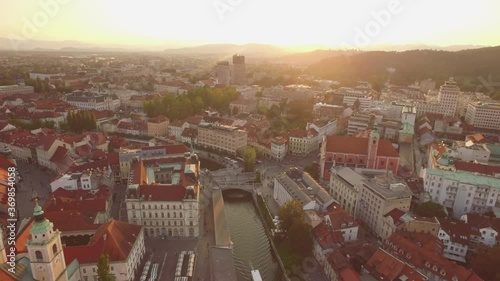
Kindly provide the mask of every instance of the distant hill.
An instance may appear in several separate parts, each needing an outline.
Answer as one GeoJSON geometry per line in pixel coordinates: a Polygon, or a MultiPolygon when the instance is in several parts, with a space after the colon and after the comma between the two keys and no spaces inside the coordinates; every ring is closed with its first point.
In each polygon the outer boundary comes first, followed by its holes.
{"type": "Polygon", "coordinates": [[[367,80],[379,85],[384,83],[388,77],[387,67],[396,69],[391,78],[392,83],[405,85],[418,80],[430,78],[435,79],[439,84],[452,76],[466,89],[473,90],[479,83],[478,76],[486,78],[491,75],[494,81],[500,81],[500,46],[458,51],[416,50],[401,52],[386,52],[378,51],[364,52],[352,55],[340,56],[335,56],[310,65],[306,71],[324,79],[331,79],[343,82],[343,84],[351,84],[358,80],[367,80]]]}
{"type": "Polygon", "coordinates": [[[282,63],[302,65],[307,65],[319,62],[325,59],[338,56],[351,55],[362,52],[361,51],[349,50],[350,51],[338,50],[316,50],[311,52],[297,53],[291,54],[276,58],[276,61],[282,63]]]}
{"type": "Polygon", "coordinates": [[[208,44],[199,46],[171,49],[166,49],[164,52],[168,54],[177,55],[208,55],[231,56],[234,54],[250,55],[254,55],[270,57],[279,56],[287,54],[287,52],[283,48],[271,45],[261,44],[247,44],[243,45],[229,44],[208,44]]]}

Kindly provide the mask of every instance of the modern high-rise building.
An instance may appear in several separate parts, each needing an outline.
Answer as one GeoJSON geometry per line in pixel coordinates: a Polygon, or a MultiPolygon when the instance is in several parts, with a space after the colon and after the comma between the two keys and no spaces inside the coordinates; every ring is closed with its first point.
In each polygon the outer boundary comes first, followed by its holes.
{"type": "Polygon", "coordinates": [[[458,106],[458,102],[460,95],[460,88],[456,84],[453,78],[450,78],[445,84],[440,87],[438,97],[438,102],[440,106],[440,113],[446,116],[455,116],[457,112],[458,106]]]}
{"type": "Polygon", "coordinates": [[[218,62],[215,68],[215,75],[217,80],[217,84],[226,85],[227,87],[230,83],[231,77],[230,65],[228,61],[222,61],[218,62]]]}
{"type": "Polygon", "coordinates": [[[246,72],[245,57],[241,55],[234,55],[233,58],[233,62],[231,76],[231,84],[237,85],[241,85],[245,84],[246,78],[246,72]]]}
{"type": "Polygon", "coordinates": [[[477,128],[493,129],[498,130],[500,129],[500,103],[470,102],[467,107],[467,111],[466,113],[465,120],[468,124],[473,125],[477,128]]]}

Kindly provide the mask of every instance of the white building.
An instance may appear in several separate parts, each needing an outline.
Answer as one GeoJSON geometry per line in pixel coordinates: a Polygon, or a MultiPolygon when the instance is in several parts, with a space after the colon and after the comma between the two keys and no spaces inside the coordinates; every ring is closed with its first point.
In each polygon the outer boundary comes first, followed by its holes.
{"type": "Polygon", "coordinates": [[[282,161],[285,157],[287,154],[288,150],[288,146],[287,144],[288,140],[280,136],[272,139],[271,144],[271,148],[270,150],[271,154],[270,156],[274,159],[278,161],[282,161]]]}
{"type": "Polygon", "coordinates": [[[384,236],[383,219],[384,215],[396,208],[406,212],[408,211],[410,206],[412,193],[404,182],[393,177],[390,173],[388,174],[384,171],[380,172],[372,170],[368,170],[364,175],[358,173],[347,167],[332,167],[330,179],[330,192],[335,200],[340,203],[341,207],[354,217],[360,219],[380,237],[384,236]],[[370,179],[364,176],[372,176],[370,179]]]}
{"type": "Polygon", "coordinates": [[[199,177],[199,161],[197,155],[186,155],[185,157],[171,158],[159,158],[147,160],[140,160],[133,165],[130,174],[125,202],[127,210],[127,216],[129,223],[143,226],[147,236],[199,237],[199,194],[200,190],[199,177]]]}
{"type": "Polygon", "coordinates": [[[21,94],[30,94],[34,93],[34,89],[32,86],[20,85],[8,85],[4,86],[0,86],[0,96],[16,95],[21,94]]]}
{"type": "Polygon", "coordinates": [[[226,85],[226,86],[230,85],[231,75],[230,65],[228,61],[221,61],[220,63],[219,61],[215,67],[215,76],[218,84],[226,85]]]}
{"type": "Polygon", "coordinates": [[[370,125],[373,121],[373,116],[369,114],[362,114],[358,113],[358,114],[351,115],[349,118],[348,124],[347,135],[351,136],[361,131],[366,131],[370,126],[370,125]]]}
{"type": "Polygon", "coordinates": [[[291,169],[275,176],[274,181],[274,188],[273,197],[280,207],[289,201],[296,200],[300,202],[305,211],[310,211],[325,212],[330,205],[335,201],[309,174],[300,171],[296,168],[291,168],[291,169]]]}
{"type": "Polygon", "coordinates": [[[461,171],[456,170],[451,168],[447,170],[427,168],[423,170],[424,184],[424,190],[429,193],[432,200],[441,204],[448,208],[453,209],[453,217],[458,218],[467,213],[483,213],[495,207],[499,198],[500,190],[500,179],[496,177],[461,171]]]}
{"type": "Polygon", "coordinates": [[[337,133],[337,120],[335,119],[336,120],[324,121],[316,120],[315,122],[311,123],[308,122],[306,126],[306,130],[314,129],[318,134],[318,138],[321,139],[325,136],[333,135],[337,133]]]}
{"type": "Polygon", "coordinates": [[[460,89],[456,84],[453,78],[450,78],[445,84],[440,87],[438,97],[438,102],[440,106],[440,113],[446,116],[454,116],[457,114],[458,104],[459,99],[461,94],[460,89]]]}
{"type": "Polygon", "coordinates": [[[472,233],[476,235],[472,237],[473,242],[483,244],[491,247],[496,245],[500,243],[500,218],[485,216],[481,214],[473,214],[469,213],[461,217],[461,221],[464,221],[469,227],[473,229],[477,229],[478,233],[472,233]]]}
{"type": "Polygon", "coordinates": [[[84,91],[78,90],[71,93],[66,94],[63,98],[63,100],[72,105],[82,109],[91,110],[117,110],[120,105],[120,99],[116,95],[107,92],[95,91],[84,91]]]}
{"type": "Polygon", "coordinates": [[[53,192],[59,188],[62,188],[68,190],[76,190],[80,189],[87,190],[97,190],[99,186],[98,187],[99,179],[95,176],[90,173],[74,173],[72,174],[65,174],[55,180],[50,184],[52,192],[53,192]]]}
{"type": "Polygon", "coordinates": [[[446,258],[459,262],[465,263],[466,259],[465,258],[469,249],[469,247],[472,243],[471,236],[477,236],[480,232],[474,231],[465,222],[461,221],[456,221],[445,218],[439,218],[440,227],[438,235],[438,238],[443,242],[444,246],[443,253],[446,258]]]}
{"type": "Polygon", "coordinates": [[[474,127],[487,129],[500,130],[500,103],[499,103],[470,102],[467,107],[467,111],[465,117],[465,121],[469,124],[474,126],[474,127]]]}

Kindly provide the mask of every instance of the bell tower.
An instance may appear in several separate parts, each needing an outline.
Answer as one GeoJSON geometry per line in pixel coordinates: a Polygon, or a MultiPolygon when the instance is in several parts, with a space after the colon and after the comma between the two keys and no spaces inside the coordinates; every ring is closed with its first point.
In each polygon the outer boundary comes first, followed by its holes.
{"type": "Polygon", "coordinates": [[[44,217],[44,212],[36,200],[33,216],[34,216],[34,222],[30,231],[31,236],[27,243],[27,248],[32,270],[33,278],[40,281],[54,281],[56,280],[67,281],[67,277],[60,275],[65,274],[66,266],[62,246],[60,234],[59,230],[53,230],[53,223],[52,223],[44,217]]]}
{"type": "Polygon", "coordinates": [[[379,134],[377,130],[372,130],[369,136],[368,143],[368,153],[367,168],[371,169],[375,169],[376,167],[376,162],[378,151],[379,138],[379,134]]]}

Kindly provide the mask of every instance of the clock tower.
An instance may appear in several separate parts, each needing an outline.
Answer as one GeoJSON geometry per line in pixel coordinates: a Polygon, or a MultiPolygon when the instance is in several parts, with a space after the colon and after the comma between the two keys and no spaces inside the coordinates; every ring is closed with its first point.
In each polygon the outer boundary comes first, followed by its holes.
{"type": "Polygon", "coordinates": [[[368,146],[368,153],[367,168],[372,169],[376,169],[377,163],[376,164],[378,152],[379,137],[380,138],[378,131],[374,130],[373,129],[370,133],[368,141],[369,141],[368,146]]]}
{"type": "Polygon", "coordinates": [[[52,223],[44,217],[44,212],[36,200],[33,216],[34,216],[34,222],[30,231],[31,236],[27,243],[27,248],[30,261],[33,278],[40,281],[67,281],[66,270],[66,266],[61,242],[60,231],[53,229],[53,223],[52,223]]]}

